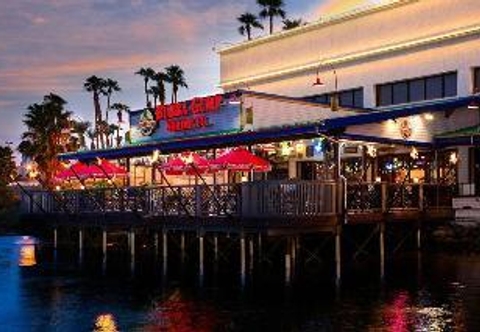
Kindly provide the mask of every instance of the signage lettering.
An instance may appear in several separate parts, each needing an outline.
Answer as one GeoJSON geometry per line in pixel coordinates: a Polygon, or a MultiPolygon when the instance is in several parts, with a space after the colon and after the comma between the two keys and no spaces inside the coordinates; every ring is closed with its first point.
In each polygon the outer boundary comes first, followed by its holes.
{"type": "Polygon", "coordinates": [[[183,102],[167,105],[163,105],[157,106],[155,114],[156,120],[159,123],[165,120],[167,131],[172,132],[188,131],[213,125],[209,120],[208,113],[217,112],[220,108],[223,99],[222,95],[211,96],[199,98],[195,98],[188,102],[183,102]]]}

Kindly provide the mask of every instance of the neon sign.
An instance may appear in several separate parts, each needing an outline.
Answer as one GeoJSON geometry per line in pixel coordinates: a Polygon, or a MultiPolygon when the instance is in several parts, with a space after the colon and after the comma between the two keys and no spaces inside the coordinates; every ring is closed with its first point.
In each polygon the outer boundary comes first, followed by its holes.
{"type": "Polygon", "coordinates": [[[202,98],[195,98],[189,102],[182,102],[169,105],[163,105],[157,106],[155,116],[158,123],[165,121],[167,131],[174,132],[188,131],[200,128],[209,127],[213,125],[208,116],[209,113],[219,112],[223,99],[223,95],[216,95],[202,98]]]}
{"type": "Polygon", "coordinates": [[[130,137],[133,144],[137,143],[169,140],[190,137],[199,137],[211,134],[233,132],[241,130],[241,106],[237,95],[228,93],[226,94],[195,98],[191,100],[167,105],[162,105],[158,106],[154,109],[146,109],[130,112],[130,137]]]}

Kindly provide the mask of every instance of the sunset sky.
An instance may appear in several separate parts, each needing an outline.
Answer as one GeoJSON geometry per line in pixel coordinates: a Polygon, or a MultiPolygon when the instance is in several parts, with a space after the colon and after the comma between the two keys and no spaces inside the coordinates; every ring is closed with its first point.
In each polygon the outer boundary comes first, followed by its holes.
{"type": "MultiPolygon", "coordinates": [[[[42,96],[51,92],[58,94],[68,101],[68,108],[84,120],[92,120],[93,109],[91,96],[83,90],[83,83],[87,77],[94,75],[112,78],[118,81],[123,91],[113,96],[113,102],[122,102],[134,109],[144,107],[143,78],[133,74],[138,68],[149,66],[158,71],[171,64],[178,64],[184,69],[189,89],[180,91],[180,100],[218,92],[219,70],[218,58],[211,48],[225,42],[239,42],[244,38],[238,34],[236,17],[246,11],[257,13],[258,9],[255,0],[18,0],[0,0],[0,145],[4,145],[7,140],[17,144],[23,131],[22,116],[28,105],[41,101],[42,96]]],[[[318,19],[322,13],[339,11],[370,1],[354,0],[285,0],[288,17],[312,21],[318,19]]]]}

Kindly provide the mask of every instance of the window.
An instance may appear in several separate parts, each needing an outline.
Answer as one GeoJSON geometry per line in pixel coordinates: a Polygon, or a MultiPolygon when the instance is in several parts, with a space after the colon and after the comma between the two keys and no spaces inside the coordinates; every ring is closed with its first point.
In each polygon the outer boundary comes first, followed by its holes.
{"type": "MultiPolygon", "coordinates": [[[[344,90],[338,92],[339,105],[342,107],[362,108],[364,107],[363,88],[356,88],[358,89],[344,90]]],[[[330,100],[333,93],[327,93],[325,94],[310,96],[303,98],[304,100],[312,102],[326,104],[330,104],[330,100]]]]}
{"type": "Polygon", "coordinates": [[[479,93],[480,91],[480,67],[474,69],[474,93],[479,93]]]}
{"type": "Polygon", "coordinates": [[[384,106],[401,104],[426,100],[436,99],[455,96],[457,95],[457,74],[455,71],[450,73],[440,74],[426,77],[395,82],[383,84],[377,86],[377,106],[384,106]]]}

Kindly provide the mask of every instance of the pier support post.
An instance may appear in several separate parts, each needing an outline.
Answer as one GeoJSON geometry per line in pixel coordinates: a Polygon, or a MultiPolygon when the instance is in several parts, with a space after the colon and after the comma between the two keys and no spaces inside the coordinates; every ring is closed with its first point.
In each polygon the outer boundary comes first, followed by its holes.
{"type": "Polygon", "coordinates": [[[158,234],[159,233],[155,232],[154,237],[154,250],[155,258],[157,258],[158,254],[158,248],[159,250],[158,246],[159,242],[158,234]]]}
{"type": "Polygon", "coordinates": [[[199,273],[200,283],[204,282],[203,281],[204,271],[204,239],[203,234],[200,234],[199,237],[199,273]]]}
{"type": "Polygon", "coordinates": [[[422,233],[421,226],[420,222],[418,222],[417,227],[416,236],[417,250],[420,251],[421,251],[422,247],[422,233]]]}
{"type": "Polygon", "coordinates": [[[246,257],[245,238],[243,232],[240,236],[240,266],[241,272],[240,270],[241,278],[241,283],[243,287],[245,284],[246,264],[246,257]]]}
{"type": "Polygon", "coordinates": [[[107,251],[107,233],[105,229],[102,232],[102,253],[104,257],[106,257],[107,251]]]}
{"type": "Polygon", "coordinates": [[[105,229],[103,229],[102,232],[102,271],[104,275],[106,273],[107,261],[107,233],[105,229]]]}
{"type": "Polygon", "coordinates": [[[257,245],[258,257],[258,261],[261,263],[263,259],[262,246],[262,234],[260,233],[258,233],[258,241],[257,245]]]}
{"type": "Polygon", "coordinates": [[[218,236],[216,233],[214,236],[214,261],[217,262],[218,262],[218,236]]]}
{"type": "Polygon", "coordinates": [[[339,286],[341,282],[341,277],[342,271],[341,266],[342,262],[341,255],[341,240],[342,226],[337,224],[335,232],[335,256],[336,270],[335,268],[336,274],[336,285],[339,286]]]}
{"type": "Polygon", "coordinates": [[[83,262],[83,230],[81,229],[79,229],[78,238],[78,252],[79,264],[81,265],[83,262]]]}
{"type": "Polygon", "coordinates": [[[254,261],[254,245],[253,240],[251,237],[249,240],[249,268],[250,272],[253,271],[254,261]]]}
{"type": "Polygon", "coordinates": [[[134,231],[130,231],[129,233],[130,237],[130,255],[132,259],[135,257],[135,233],[134,231]]]}
{"type": "Polygon", "coordinates": [[[181,234],[180,242],[181,256],[181,260],[182,264],[184,263],[185,259],[185,234],[183,231],[181,234]]]}
{"type": "Polygon", "coordinates": [[[54,249],[57,249],[58,245],[58,234],[56,226],[53,231],[53,245],[54,249]]]}
{"type": "Polygon", "coordinates": [[[165,230],[163,230],[163,237],[162,241],[163,247],[162,253],[163,269],[163,275],[165,276],[167,275],[168,261],[168,242],[167,231],[165,230]]]}
{"type": "Polygon", "coordinates": [[[379,226],[379,238],[380,258],[380,275],[381,279],[384,279],[385,275],[385,223],[382,222],[379,226]]]}
{"type": "Polygon", "coordinates": [[[292,257],[291,253],[292,247],[292,243],[291,239],[287,238],[286,248],[285,253],[285,283],[286,285],[290,285],[291,280],[292,262],[292,257]]]}

